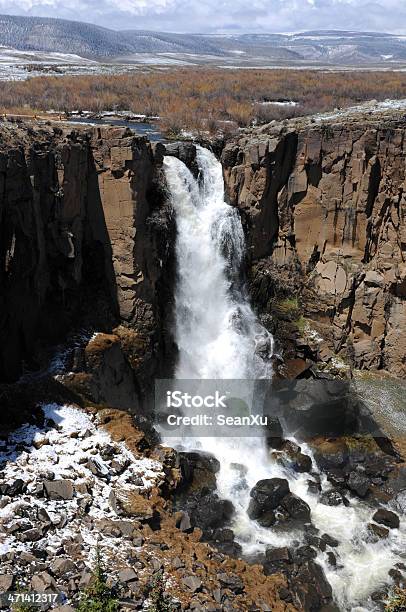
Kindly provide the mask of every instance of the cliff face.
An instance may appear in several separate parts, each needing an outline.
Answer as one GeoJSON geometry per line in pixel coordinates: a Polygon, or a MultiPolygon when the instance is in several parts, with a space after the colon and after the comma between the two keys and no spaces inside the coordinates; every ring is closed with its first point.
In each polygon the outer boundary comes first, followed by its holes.
{"type": "MultiPolygon", "coordinates": [[[[78,382],[91,390],[92,382],[106,379],[104,397],[97,396],[97,401],[112,401],[108,390],[120,382],[141,396],[152,379],[174,355],[167,324],[172,310],[175,228],[171,210],[164,193],[161,169],[164,146],[155,147],[123,128],[102,128],[72,132],[47,127],[35,130],[4,123],[0,131],[0,380],[15,380],[25,368],[41,366],[45,349],[82,330],[108,333],[76,356],[77,373],[85,370],[87,378],[78,382]]],[[[338,353],[345,363],[368,369],[385,369],[398,376],[406,374],[405,237],[405,129],[401,117],[390,114],[324,120],[294,120],[247,132],[223,148],[222,157],[228,200],[240,208],[247,234],[251,296],[265,324],[273,330],[287,359],[309,359],[331,365],[338,353]]],[[[189,149],[171,146],[167,152],[183,158],[189,149]]],[[[127,390],[120,401],[115,394],[113,405],[126,407],[127,390]]]]}
{"type": "Polygon", "coordinates": [[[172,230],[171,216],[163,204],[158,185],[162,154],[159,145],[153,150],[149,143],[123,128],[105,128],[70,133],[48,128],[35,131],[5,124],[0,130],[0,345],[0,380],[13,380],[21,374],[24,364],[35,367],[41,363],[43,349],[66,339],[67,335],[80,330],[111,331],[118,323],[124,352],[129,360],[135,345],[139,360],[133,370],[150,374],[157,369],[164,349],[162,305],[166,300],[171,250],[168,238],[172,230]]]}
{"type": "Polygon", "coordinates": [[[398,376],[406,375],[406,331],[405,194],[406,146],[404,120],[389,114],[381,116],[358,116],[322,121],[297,120],[252,131],[226,146],[222,155],[227,192],[230,203],[239,207],[243,214],[250,251],[252,296],[265,321],[271,315],[276,334],[289,356],[311,357],[322,362],[332,361],[335,352],[358,368],[385,369],[398,376]]]}

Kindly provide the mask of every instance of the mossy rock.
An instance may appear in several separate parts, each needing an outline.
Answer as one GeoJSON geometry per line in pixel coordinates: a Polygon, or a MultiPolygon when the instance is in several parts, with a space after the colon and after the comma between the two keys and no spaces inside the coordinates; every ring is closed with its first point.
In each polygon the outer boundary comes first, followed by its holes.
{"type": "Polygon", "coordinates": [[[301,320],[301,311],[297,297],[287,298],[280,300],[274,300],[271,306],[272,314],[279,319],[292,322],[299,321],[301,320]]]}

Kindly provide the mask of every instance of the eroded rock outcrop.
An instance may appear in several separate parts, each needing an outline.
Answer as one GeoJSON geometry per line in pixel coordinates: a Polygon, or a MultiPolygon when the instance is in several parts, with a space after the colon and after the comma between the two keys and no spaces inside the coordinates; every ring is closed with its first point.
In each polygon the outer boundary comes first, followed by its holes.
{"type": "Polygon", "coordinates": [[[368,369],[385,369],[398,376],[406,373],[406,331],[405,190],[405,130],[403,118],[392,111],[384,114],[358,115],[338,119],[294,120],[280,124],[272,124],[247,133],[224,148],[222,158],[229,202],[240,208],[244,217],[251,259],[251,293],[260,312],[272,315],[286,349],[291,343],[291,358],[299,353],[326,362],[337,352],[349,364],[368,369]]]}
{"type": "Polygon", "coordinates": [[[160,193],[160,175],[163,149],[157,144],[154,149],[146,139],[138,137],[125,128],[106,127],[71,132],[47,127],[36,130],[4,124],[0,129],[0,307],[0,380],[15,380],[26,368],[36,368],[41,364],[45,347],[66,341],[66,336],[79,329],[110,332],[120,323],[116,334],[117,342],[122,344],[122,357],[135,367],[138,387],[144,392],[147,378],[151,379],[160,366],[165,349],[163,329],[164,307],[170,298],[170,288],[173,224],[170,211],[160,193]]]}

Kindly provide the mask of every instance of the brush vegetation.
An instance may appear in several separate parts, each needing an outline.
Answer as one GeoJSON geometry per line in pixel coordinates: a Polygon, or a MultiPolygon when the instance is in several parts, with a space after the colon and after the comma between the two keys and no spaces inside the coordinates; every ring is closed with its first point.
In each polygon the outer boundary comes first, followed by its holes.
{"type": "Polygon", "coordinates": [[[94,76],[43,76],[31,78],[25,81],[3,82],[0,89],[0,111],[28,113],[53,110],[57,112],[88,111],[96,112],[125,110],[134,113],[161,117],[163,128],[169,133],[178,134],[181,130],[226,131],[256,123],[260,123],[346,107],[371,99],[406,98],[406,74],[401,72],[328,72],[305,70],[278,70],[250,69],[228,70],[202,67],[198,68],[180,68],[163,71],[155,70],[124,75],[94,76]],[[297,106],[280,106],[268,103],[288,100],[296,102],[297,106]]]}

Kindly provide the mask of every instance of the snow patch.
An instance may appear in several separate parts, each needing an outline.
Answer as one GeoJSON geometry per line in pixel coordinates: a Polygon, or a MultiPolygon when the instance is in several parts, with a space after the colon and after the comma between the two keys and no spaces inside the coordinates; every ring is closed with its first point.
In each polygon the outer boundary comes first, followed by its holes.
{"type": "Polygon", "coordinates": [[[0,450],[1,484],[12,485],[18,478],[25,482],[25,491],[23,495],[3,496],[0,508],[0,555],[15,551],[38,549],[56,552],[64,540],[81,535],[85,562],[98,542],[106,554],[113,553],[116,560],[121,553],[118,539],[98,531],[94,522],[101,519],[120,519],[108,502],[112,489],[124,494],[132,492],[144,494],[164,478],[162,465],[158,462],[144,457],[136,457],[123,442],[115,443],[107,432],[99,428],[97,418],[73,406],[53,404],[42,405],[45,419],[43,428],[28,424],[21,427],[12,434],[0,450]],[[65,500],[53,500],[38,494],[38,487],[46,481],[70,480],[75,488],[74,498],[65,500]],[[42,510],[49,515],[52,525],[42,531],[42,538],[35,542],[24,542],[19,539],[19,533],[27,528],[40,527],[41,523],[36,518],[42,510]],[[22,526],[18,531],[9,530],[18,520],[22,526]],[[83,502],[90,505],[84,521],[83,502]],[[113,460],[122,466],[119,470],[111,464],[113,460]],[[87,486],[87,494],[85,488],[77,488],[81,484],[87,486]],[[94,474],[94,464],[98,467],[98,472],[94,474]]]}

